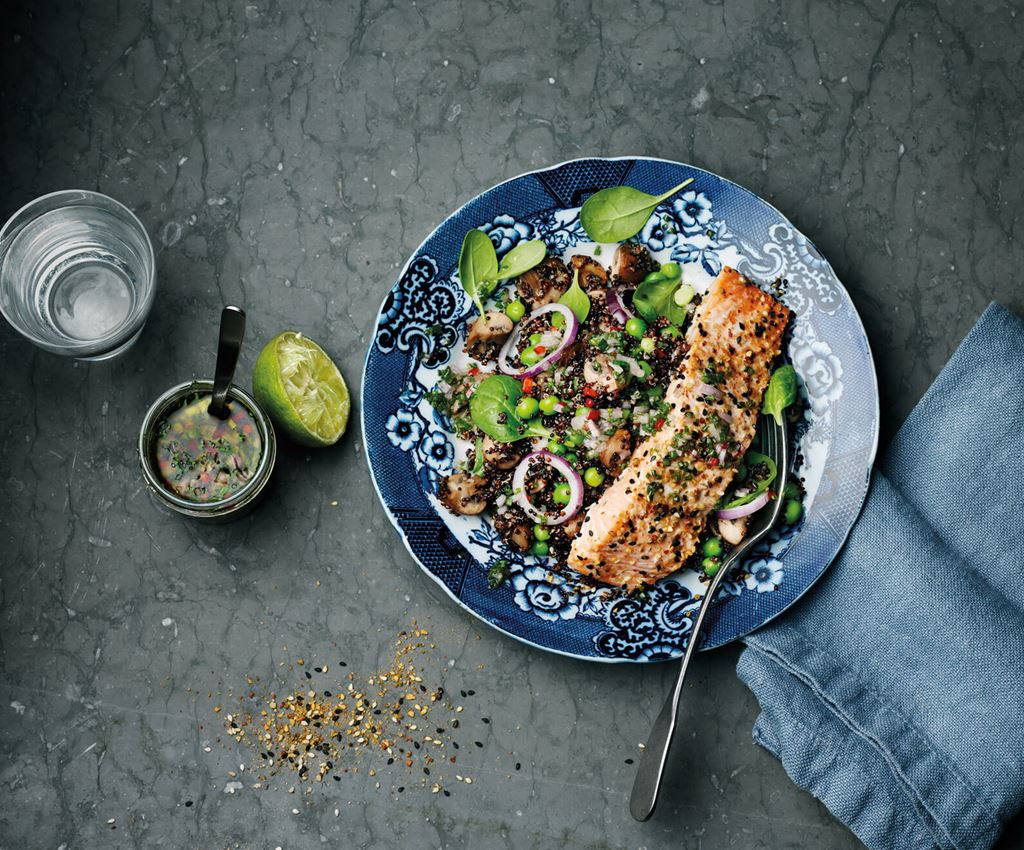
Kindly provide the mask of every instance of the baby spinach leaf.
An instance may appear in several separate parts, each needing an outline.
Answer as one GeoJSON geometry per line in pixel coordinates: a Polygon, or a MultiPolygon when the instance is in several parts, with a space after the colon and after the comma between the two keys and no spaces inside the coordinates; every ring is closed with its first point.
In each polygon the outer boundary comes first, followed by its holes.
{"type": "Polygon", "coordinates": [[[495,276],[497,280],[504,280],[522,275],[542,262],[546,255],[546,244],[541,240],[532,240],[525,242],[520,242],[507,253],[502,259],[495,276]]]}
{"type": "Polygon", "coordinates": [[[678,304],[675,299],[675,295],[680,286],[681,276],[678,272],[666,275],[660,272],[654,272],[646,277],[633,294],[633,306],[646,321],[653,322],[660,316],[665,316],[673,325],[683,325],[687,317],[686,307],[678,304]]]}
{"type": "Polygon", "coordinates": [[[474,425],[497,442],[513,442],[529,437],[541,437],[548,436],[548,430],[536,420],[522,421],[516,413],[516,405],[522,394],[522,384],[510,376],[492,375],[482,381],[470,399],[470,413],[474,425]]]}
{"type": "Polygon", "coordinates": [[[744,457],[744,462],[751,471],[762,466],[766,467],[767,473],[758,479],[755,486],[750,492],[727,503],[722,507],[727,508],[739,507],[752,501],[768,489],[777,477],[777,466],[771,457],[749,450],[744,457]]]}
{"type": "Polygon", "coordinates": [[[585,322],[591,308],[591,302],[589,297],[583,289],[579,286],[578,277],[578,270],[575,270],[572,283],[570,287],[562,296],[559,300],[559,304],[566,306],[573,312],[580,323],[585,322]]]}
{"type": "Polygon", "coordinates": [[[461,285],[476,305],[481,315],[485,314],[484,301],[493,292],[497,282],[495,278],[498,271],[498,262],[494,247],[489,237],[482,231],[473,228],[465,235],[459,258],[459,272],[461,285]]]}
{"type": "Polygon", "coordinates": [[[777,423],[781,424],[783,411],[796,401],[797,383],[796,371],[792,365],[787,364],[774,371],[764,397],[762,407],[762,412],[773,416],[777,423]]]}
{"type": "Polygon", "coordinates": [[[593,194],[584,202],[580,215],[581,224],[592,241],[605,243],[625,241],[638,233],[643,228],[652,212],[659,204],[668,199],[694,181],[692,177],[662,195],[654,196],[628,186],[609,187],[593,194]]]}

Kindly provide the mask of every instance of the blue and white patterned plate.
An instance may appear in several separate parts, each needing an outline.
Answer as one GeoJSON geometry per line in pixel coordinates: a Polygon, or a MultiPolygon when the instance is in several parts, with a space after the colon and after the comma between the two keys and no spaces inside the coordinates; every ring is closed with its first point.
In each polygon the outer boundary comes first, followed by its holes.
{"type": "Polygon", "coordinates": [[[701,286],[729,264],[756,281],[788,280],[785,302],[795,313],[787,353],[802,379],[808,412],[795,430],[797,473],[806,485],[805,517],[801,524],[776,533],[758,547],[724,588],[709,618],[706,648],[715,647],[745,635],[785,610],[815,582],[839,550],[861,508],[877,443],[879,414],[876,377],[865,331],[851,300],[826,260],[782,214],[752,193],[712,173],[684,164],[647,158],[579,159],[517,177],[480,194],[445,220],[414,253],[384,301],[366,360],[362,389],[362,424],[368,460],[381,501],[414,558],[460,605],[503,632],[532,645],[582,659],[644,662],[676,657],[684,650],[703,586],[693,571],[678,572],[637,598],[609,589],[581,591],[545,562],[507,548],[484,516],[458,518],[440,507],[435,497],[439,478],[451,472],[466,450],[423,398],[443,366],[462,363],[463,325],[474,309],[458,283],[457,262],[465,231],[478,226],[490,235],[500,256],[521,240],[539,238],[564,257],[594,249],[579,223],[579,206],[593,191],[624,183],[655,195],[693,176],[689,189],[657,209],[639,237],[660,260],[683,263],[684,279],[701,286]],[[512,563],[511,579],[495,590],[487,588],[486,571],[499,558],[512,563]]]}

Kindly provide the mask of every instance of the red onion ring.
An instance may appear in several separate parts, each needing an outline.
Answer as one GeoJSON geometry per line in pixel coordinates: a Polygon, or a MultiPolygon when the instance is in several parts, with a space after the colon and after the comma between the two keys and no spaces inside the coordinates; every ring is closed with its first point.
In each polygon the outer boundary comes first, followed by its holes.
{"type": "Polygon", "coordinates": [[[625,297],[625,293],[634,291],[633,287],[617,286],[608,290],[606,298],[606,304],[610,313],[619,323],[624,324],[635,315],[626,306],[625,297]]]}
{"type": "Polygon", "coordinates": [[[536,522],[552,526],[560,525],[575,516],[582,506],[584,495],[584,482],[578,472],[563,458],[545,450],[540,450],[527,455],[516,467],[512,481],[515,500],[524,513],[536,522]],[[525,480],[531,461],[538,458],[542,459],[560,473],[566,480],[570,488],[570,501],[554,518],[547,516],[530,503],[525,491],[525,480]]]}
{"type": "Polygon", "coordinates": [[[576,316],[569,307],[555,302],[539,308],[520,321],[501,348],[497,361],[500,372],[518,378],[535,377],[558,360],[569,346],[575,341],[580,324],[576,316]],[[509,362],[509,356],[514,352],[522,334],[521,328],[530,320],[552,312],[558,312],[565,320],[565,328],[559,345],[536,364],[524,370],[518,369],[509,362]]]}
{"type": "Polygon", "coordinates": [[[727,508],[717,511],[718,518],[726,520],[732,520],[751,515],[759,510],[767,504],[770,499],[768,491],[762,493],[750,502],[744,505],[731,508],[727,508]]]}

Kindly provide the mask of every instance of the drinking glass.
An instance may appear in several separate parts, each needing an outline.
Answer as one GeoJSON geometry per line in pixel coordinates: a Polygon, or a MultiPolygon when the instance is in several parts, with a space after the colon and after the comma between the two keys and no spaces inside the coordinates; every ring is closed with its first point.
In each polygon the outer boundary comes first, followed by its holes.
{"type": "Polygon", "coordinates": [[[151,308],[155,291],[155,263],[151,241],[139,219],[124,205],[104,195],[86,190],[70,190],[44,195],[18,210],[0,231],[0,312],[17,331],[44,350],[84,360],[106,360],[123,352],[138,338],[151,308]]]}

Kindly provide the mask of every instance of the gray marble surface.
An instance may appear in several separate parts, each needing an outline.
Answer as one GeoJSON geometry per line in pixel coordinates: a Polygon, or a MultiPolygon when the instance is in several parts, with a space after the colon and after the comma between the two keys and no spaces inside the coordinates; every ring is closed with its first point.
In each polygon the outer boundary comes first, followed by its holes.
{"type": "MultiPolygon", "coordinates": [[[[445,214],[488,186],[522,171],[586,154],[643,154],[685,160],[722,173],[773,201],[823,248],[862,312],[880,369],[884,445],[990,299],[1024,312],[1018,232],[1024,211],[1023,20],[1010,3],[900,2],[635,2],[404,3],[82,0],[9,12],[0,33],[0,216],[47,190],[82,186],[112,194],[137,210],[158,247],[159,290],[151,321],[136,349],[115,363],[88,366],[39,353],[5,326],[0,331],[0,470],[4,493],[0,524],[0,848],[223,848],[406,847],[855,848],[859,842],[749,739],[757,705],[735,677],[736,647],[700,657],[687,693],[683,730],[663,808],[647,825],[632,823],[625,808],[638,748],[666,691],[671,669],[594,666],[532,651],[492,632],[457,610],[409,558],[373,495],[356,428],[328,451],[283,448],[272,496],[253,516],[226,527],[201,526],[159,514],[143,489],[134,448],[139,419],[154,396],[171,383],[212,372],[217,310],[226,301],[242,304],[250,316],[244,375],[263,341],[291,326],[323,342],[356,387],[376,308],[408,254],[445,214]],[[246,754],[215,740],[223,724],[211,706],[250,674],[289,687],[294,659],[341,656],[367,672],[387,656],[391,639],[415,617],[432,632],[431,678],[473,690],[463,768],[477,780],[445,797],[415,786],[398,795],[402,772],[351,774],[309,794],[226,785],[246,754]]],[[[999,847],[1024,847],[1020,820],[999,847]]]]}

